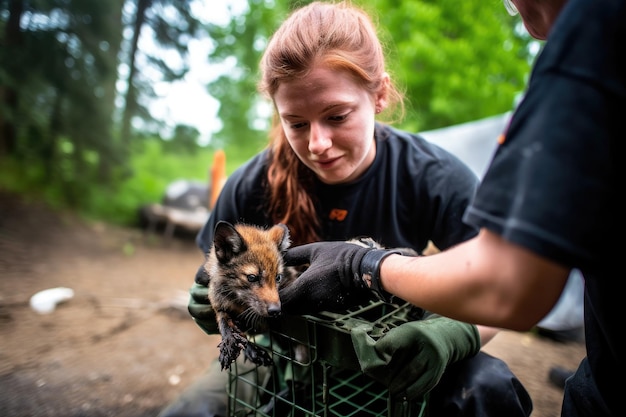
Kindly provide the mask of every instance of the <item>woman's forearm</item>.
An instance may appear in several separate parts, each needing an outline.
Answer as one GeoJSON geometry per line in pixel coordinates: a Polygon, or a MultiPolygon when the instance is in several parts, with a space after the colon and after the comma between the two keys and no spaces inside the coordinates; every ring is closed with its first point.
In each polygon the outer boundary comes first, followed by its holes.
{"type": "Polygon", "coordinates": [[[393,255],[385,259],[381,267],[381,280],[385,290],[403,299],[427,310],[466,322],[523,331],[529,329],[548,313],[558,298],[569,276],[569,269],[540,257],[521,247],[510,243],[483,229],[476,237],[440,253],[422,257],[405,257],[393,255]]]}

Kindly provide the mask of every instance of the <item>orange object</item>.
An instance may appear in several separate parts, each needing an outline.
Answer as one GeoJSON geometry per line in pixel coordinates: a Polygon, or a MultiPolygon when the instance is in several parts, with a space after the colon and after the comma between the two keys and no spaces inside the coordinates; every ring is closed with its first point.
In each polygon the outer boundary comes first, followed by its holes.
{"type": "Polygon", "coordinates": [[[224,151],[220,149],[215,152],[210,174],[210,187],[209,210],[212,210],[221,191],[227,179],[226,172],[226,155],[224,151]]]}

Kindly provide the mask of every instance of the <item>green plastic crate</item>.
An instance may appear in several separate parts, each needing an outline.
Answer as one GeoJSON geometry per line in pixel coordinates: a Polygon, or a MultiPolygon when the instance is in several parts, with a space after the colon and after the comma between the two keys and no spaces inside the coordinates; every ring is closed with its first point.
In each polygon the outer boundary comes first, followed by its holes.
{"type": "Polygon", "coordinates": [[[373,339],[377,339],[392,328],[417,318],[418,311],[408,304],[398,305],[379,302],[373,302],[368,305],[353,309],[344,314],[325,312],[315,315],[285,317],[272,324],[272,330],[267,334],[249,338],[252,342],[264,348],[273,359],[274,366],[257,366],[240,359],[232,364],[229,374],[229,416],[294,417],[347,417],[351,416],[378,417],[426,417],[427,398],[411,402],[401,398],[393,398],[385,386],[362,373],[351,340],[350,331],[358,326],[365,328],[373,339]]]}

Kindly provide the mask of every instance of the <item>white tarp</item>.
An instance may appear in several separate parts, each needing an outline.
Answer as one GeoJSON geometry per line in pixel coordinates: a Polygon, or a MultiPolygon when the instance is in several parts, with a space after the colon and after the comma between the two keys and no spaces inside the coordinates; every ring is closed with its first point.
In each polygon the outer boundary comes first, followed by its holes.
{"type": "MultiPolygon", "coordinates": [[[[512,113],[508,112],[504,114],[443,128],[419,133],[425,138],[454,154],[464,162],[481,178],[485,173],[497,145],[497,138],[504,130],[512,113]]],[[[575,329],[583,326],[584,280],[579,270],[572,270],[567,284],[559,300],[553,309],[537,326],[555,331],[575,329]]]]}
{"type": "Polygon", "coordinates": [[[497,138],[503,132],[510,117],[510,112],[474,121],[429,131],[419,132],[423,137],[432,142],[449,151],[458,157],[464,162],[481,178],[484,174],[497,145],[497,138]]]}

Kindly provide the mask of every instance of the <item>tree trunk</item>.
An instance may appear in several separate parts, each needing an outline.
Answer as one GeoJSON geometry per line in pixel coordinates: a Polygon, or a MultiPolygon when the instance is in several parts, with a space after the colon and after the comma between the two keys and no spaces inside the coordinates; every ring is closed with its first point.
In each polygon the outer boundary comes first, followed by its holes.
{"type": "MultiPolygon", "coordinates": [[[[17,130],[14,119],[18,108],[18,93],[14,85],[8,85],[13,83],[10,79],[8,84],[0,85],[0,157],[14,154],[16,150],[17,136],[17,130]]],[[[3,66],[8,71],[7,64],[11,50],[17,49],[22,42],[22,38],[20,30],[20,23],[24,8],[22,0],[9,0],[9,16],[5,30],[5,45],[1,48],[4,49],[3,66]]]]}
{"type": "Polygon", "coordinates": [[[131,127],[131,121],[137,107],[137,91],[134,84],[137,70],[136,65],[136,57],[138,49],[138,43],[142,27],[145,21],[145,14],[147,9],[151,6],[152,0],[139,0],[137,4],[137,9],[135,19],[132,42],[128,61],[129,70],[127,82],[127,90],[125,98],[125,106],[122,119],[121,134],[121,140],[127,147],[130,145],[131,127]]]}

